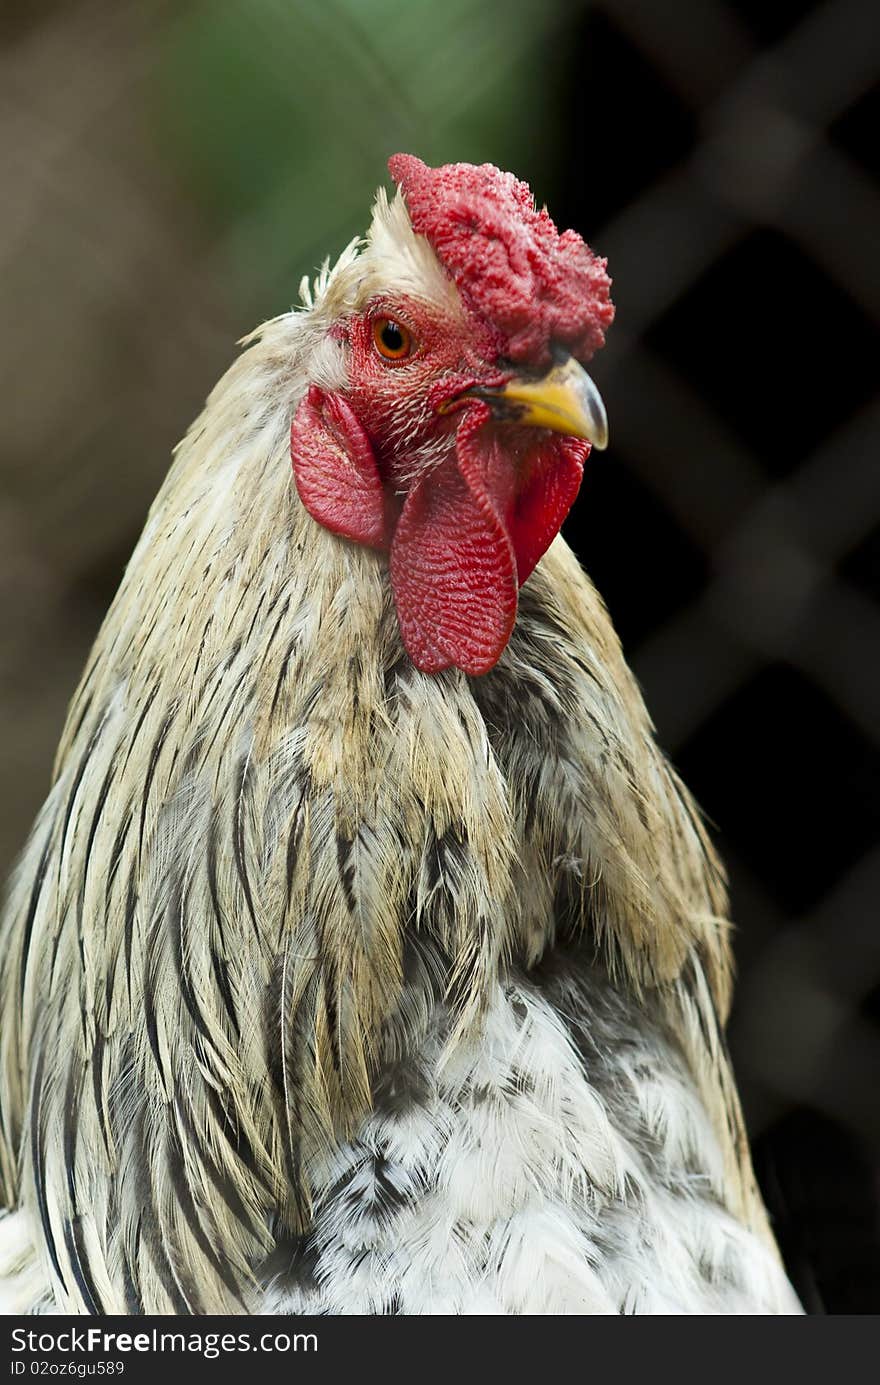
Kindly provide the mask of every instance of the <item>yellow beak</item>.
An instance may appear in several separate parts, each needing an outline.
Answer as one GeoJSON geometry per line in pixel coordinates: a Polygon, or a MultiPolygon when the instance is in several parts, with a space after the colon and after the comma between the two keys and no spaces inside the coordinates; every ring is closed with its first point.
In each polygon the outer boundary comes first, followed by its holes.
{"type": "Polygon", "coordinates": [[[608,442],[608,428],[605,408],[597,388],[586,370],[571,356],[537,379],[515,377],[502,389],[470,391],[489,401],[499,419],[525,425],[539,427],[588,440],[599,450],[605,450],[608,442]]]}

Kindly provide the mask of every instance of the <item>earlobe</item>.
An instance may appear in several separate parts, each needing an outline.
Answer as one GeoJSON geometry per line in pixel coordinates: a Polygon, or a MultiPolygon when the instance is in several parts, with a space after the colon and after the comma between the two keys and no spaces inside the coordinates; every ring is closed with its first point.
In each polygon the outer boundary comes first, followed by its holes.
{"type": "Polygon", "coordinates": [[[318,523],[335,533],[372,547],[386,549],[390,541],[389,497],[383,484],[370,440],[351,407],[341,395],[325,391],[312,384],[298,406],[291,427],[291,457],[295,482],[303,505],[318,523]]]}

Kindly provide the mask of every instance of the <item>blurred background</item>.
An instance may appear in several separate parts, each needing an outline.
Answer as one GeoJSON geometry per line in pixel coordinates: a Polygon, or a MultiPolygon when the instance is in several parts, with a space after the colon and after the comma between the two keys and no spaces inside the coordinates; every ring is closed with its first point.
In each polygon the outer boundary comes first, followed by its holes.
{"type": "Polygon", "coordinates": [[[871,0],[445,0],[87,0],[5,0],[0,13],[0,321],[0,751],[0,866],[11,863],[45,794],[66,704],[175,444],[247,330],[295,302],[299,278],[362,229],[388,154],[406,148],[430,162],[491,160],[527,179],[561,226],[574,225],[610,261],[619,316],[594,372],[609,407],[612,448],[593,460],[567,534],[607,600],[666,747],[704,806],[731,871],[740,981],[730,1035],[762,1183],[796,1285],[811,1312],[880,1312],[880,472],[877,327],[880,314],[880,196],[869,167],[879,145],[880,26],[871,0]]]}

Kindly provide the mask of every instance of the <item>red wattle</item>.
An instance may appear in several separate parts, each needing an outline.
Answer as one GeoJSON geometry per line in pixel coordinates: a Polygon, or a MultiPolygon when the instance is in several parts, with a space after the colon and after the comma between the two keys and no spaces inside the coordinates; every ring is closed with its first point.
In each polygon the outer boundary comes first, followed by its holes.
{"type": "Polygon", "coordinates": [[[586,441],[545,433],[526,434],[517,440],[521,448],[524,438],[533,440],[528,450],[512,455],[511,448],[516,445],[509,430],[485,426],[488,415],[474,410],[458,429],[457,448],[460,470],[474,492],[484,495],[503,524],[510,538],[516,559],[518,583],[522,585],[557,534],[577,495],[582,479],[584,463],[591,447],[586,441]]]}
{"type": "Polygon", "coordinates": [[[493,425],[488,404],[474,399],[464,408],[457,428],[455,453],[412,485],[395,526],[398,502],[382,480],[369,437],[344,397],[311,386],[297,409],[291,427],[291,454],[296,485],[304,506],[316,521],[339,535],[376,548],[390,548],[390,578],[403,642],[416,668],[432,674],[453,665],[472,677],[490,671],[504,651],[515,623],[519,589],[558,531],[579,489],[588,444],[536,432],[534,445],[525,451],[507,429],[493,425]]]}
{"type": "Polygon", "coordinates": [[[584,464],[591,448],[588,442],[568,437],[553,437],[535,449],[528,475],[517,494],[509,522],[509,530],[517,560],[519,585],[524,583],[557,534],[577,496],[582,481],[584,464]]]}
{"type": "Polygon", "coordinates": [[[404,643],[416,667],[428,673],[453,665],[470,675],[483,674],[494,666],[508,642],[516,616],[518,589],[554,538],[577,493],[589,445],[576,439],[543,437],[521,458],[512,453],[509,432],[490,425],[490,411],[484,403],[474,403],[466,410],[457,430],[456,454],[416,484],[406,500],[391,547],[391,583],[404,643]]]}
{"type": "Polygon", "coordinates": [[[517,582],[515,558],[510,539],[486,495],[471,490],[454,457],[449,457],[439,468],[420,480],[408,494],[391,546],[390,565],[391,582],[403,641],[414,664],[423,672],[436,672],[453,665],[470,675],[484,674],[497,662],[512,633],[517,607],[517,582]]]}

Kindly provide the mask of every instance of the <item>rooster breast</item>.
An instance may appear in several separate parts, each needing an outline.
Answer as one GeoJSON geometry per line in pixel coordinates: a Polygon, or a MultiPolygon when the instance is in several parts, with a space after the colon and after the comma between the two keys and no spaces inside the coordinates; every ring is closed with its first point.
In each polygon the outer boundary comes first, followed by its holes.
{"type": "MultiPolygon", "coordinates": [[[[660,1016],[624,1002],[601,967],[559,956],[527,977],[517,973],[492,989],[481,1039],[442,1059],[449,1025],[439,997],[422,1043],[383,1073],[375,1091],[375,1109],[358,1134],[323,1163],[317,1180],[314,1222],[309,1234],[280,1243],[268,1264],[267,1312],[344,1314],[775,1314],[801,1311],[775,1254],[723,1206],[723,1158],[681,1053],[660,1016]]],[[[423,952],[410,959],[413,980],[426,969],[423,952]]]]}

